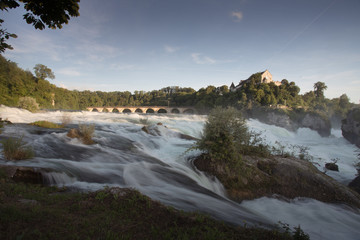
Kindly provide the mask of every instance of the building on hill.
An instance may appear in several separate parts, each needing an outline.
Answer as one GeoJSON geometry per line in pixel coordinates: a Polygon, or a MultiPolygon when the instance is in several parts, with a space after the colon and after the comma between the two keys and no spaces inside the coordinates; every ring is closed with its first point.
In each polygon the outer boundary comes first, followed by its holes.
{"type": "MultiPolygon", "coordinates": [[[[267,70],[261,72],[260,79],[260,83],[268,83],[268,84],[272,82],[277,86],[280,86],[281,84],[281,82],[279,81],[273,81],[273,78],[271,73],[267,70]]],[[[245,80],[241,80],[237,86],[235,86],[233,82],[230,86],[230,91],[233,92],[234,92],[240,89],[243,85],[244,84],[250,81],[251,75],[249,78],[245,80]]]]}

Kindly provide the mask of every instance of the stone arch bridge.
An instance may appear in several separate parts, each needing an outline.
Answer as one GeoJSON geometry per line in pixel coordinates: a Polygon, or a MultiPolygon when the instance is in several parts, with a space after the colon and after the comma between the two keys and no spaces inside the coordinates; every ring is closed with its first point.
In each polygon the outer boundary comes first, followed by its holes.
{"type": "Polygon", "coordinates": [[[123,107],[87,107],[87,110],[93,112],[102,112],[123,113],[163,113],[182,114],[195,114],[197,113],[194,107],[176,107],[154,106],[125,106],[123,107]]]}

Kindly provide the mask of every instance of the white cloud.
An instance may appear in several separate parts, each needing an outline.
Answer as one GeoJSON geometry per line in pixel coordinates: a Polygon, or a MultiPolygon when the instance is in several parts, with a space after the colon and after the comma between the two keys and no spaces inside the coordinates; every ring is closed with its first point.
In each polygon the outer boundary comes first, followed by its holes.
{"type": "Polygon", "coordinates": [[[233,17],[234,21],[239,22],[241,21],[243,17],[243,13],[240,11],[235,11],[231,12],[230,16],[233,17]]]}
{"type": "Polygon", "coordinates": [[[16,54],[26,54],[28,55],[33,54],[37,54],[41,53],[55,61],[61,61],[61,52],[64,51],[64,46],[55,43],[45,32],[33,31],[23,30],[17,39],[15,39],[13,44],[12,44],[14,48],[13,53],[16,54]]]}
{"type": "Polygon", "coordinates": [[[64,68],[59,70],[58,69],[57,73],[60,74],[68,76],[72,76],[75,77],[83,75],[78,71],[74,69],[70,68],[64,68]]]}
{"type": "Polygon", "coordinates": [[[214,59],[207,56],[205,56],[199,53],[192,53],[191,56],[194,62],[198,64],[212,64],[216,63],[216,59],[215,61],[214,59]]]}
{"type": "Polygon", "coordinates": [[[129,64],[112,64],[111,67],[111,69],[116,70],[133,70],[135,67],[135,65],[129,64]]]}
{"type": "Polygon", "coordinates": [[[164,48],[167,53],[173,53],[177,51],[179,49],[177,47],[173,47],[166,45],[165,44],[164,48]]]}

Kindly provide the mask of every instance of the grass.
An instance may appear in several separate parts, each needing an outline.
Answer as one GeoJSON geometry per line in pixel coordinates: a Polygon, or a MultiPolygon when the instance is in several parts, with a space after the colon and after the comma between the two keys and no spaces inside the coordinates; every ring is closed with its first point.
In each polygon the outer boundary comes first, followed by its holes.
{"type": "Polygon", "coordinates": [[[63,126],[58,124],[47,121],[35,121],[37,122],[30,123],[30,125],[46,128],[62,128],[63,126]]]}
{"type": "Polygon", "coordinates": [[[16,138],[10,137],[0,142],[3,144],[3,153],[6,159],[11,160],[20,160],[29,159],[33,157],[34,157],[34,152],[30,146],[26,146],[26,144],[23,140],[22,138],[16,138]]]}
{"type": "Polygon", "coordinates": [[[266,239],[293,239],[291,233],[275,230],[267,230],[260,228],[251,228],[240,226],[232,226],[208,217],[199,213],[186,213],[163,205],[132,189],[106,188],[100,191],[88,193],[72,193],[53,187],[46,187],[21,183],[14,183],[11,179],[5,178],[0,169],[0,233],[1,239],[123,239],[266,239]]]}

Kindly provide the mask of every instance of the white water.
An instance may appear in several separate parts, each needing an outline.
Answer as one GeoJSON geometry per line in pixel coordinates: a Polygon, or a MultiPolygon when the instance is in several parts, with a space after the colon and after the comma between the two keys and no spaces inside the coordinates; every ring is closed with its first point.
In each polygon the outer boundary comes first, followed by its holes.
{"type": "MultiPolygon", "coordinates": [[[[56,172],[46,173],[49,182],[62,186],[74,187],[85,190],[95,190],[108,186],[133,187],[152,198],[181,209],[202,211],[228,222],[243,224],[245,220],[248,225],[261,224],[275,224],[279,221],[296,226],[300,225],[305,232],[309,233],[312,239],[357,239],[360,232],[360,215],[340,205],[332,205],[309,199],[299,199],[289,202],[268,198],[263,198],[238,204],[227,199],[222,185],[215,179],[196,170],[187,159],[198,152],[185,152],[194,142],[179,138],[178,132],[199,138],[205,120],[205,116],[185,115],[150,115],[76,112],[70,113],[56,112],[32,114],[27,111],[0,106],[0,117],[15,123],[28,123],[40,120],[60,122],[64,115],[68,115],[74,124],[95,124],[96,128],[94,140],[98,143],[91,146],[82,145],[78,140],[68,138],[65,130],[47,130],[23,124],[7,125],[0,136],[24,136],[24,140],[32,145],[37,155],[34,159],[16,162],[6,161],[0,154],[0,164],[31,166],[49,168],[56,172]],[[144,133],[140,120],[146,118],[151,134],[144,133]],[[159,121],[163,126],[156,126],[159,121]]],[[[340,173],[326,172],[342,183],[347,183],[355,177],[356,172],[353,164],[356,160],[355,152],[356,148],[341,137],[341,132],[334,130],[330,138],[322,138],[315,132],[308,129],[301,129],[295,133],[277,127],[264,124],[251,119],[248,124],[252,130],[261,131],[269,143],[273,144],[277,141],[284,145],[294,144],[308,146],[310,155],[314,157],[313,162],[322,171],[325,163],[338,158],[340,173]]]]}

